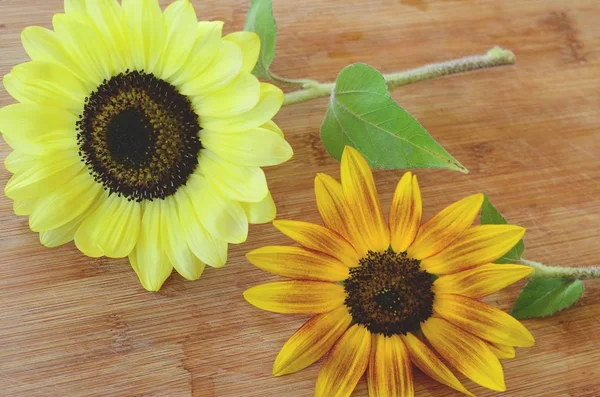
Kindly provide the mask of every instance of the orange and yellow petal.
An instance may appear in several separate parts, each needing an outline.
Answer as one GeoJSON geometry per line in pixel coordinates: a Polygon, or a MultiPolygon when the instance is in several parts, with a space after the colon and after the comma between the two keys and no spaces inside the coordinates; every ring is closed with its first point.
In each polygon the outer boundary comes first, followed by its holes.
{"type": "Polygon", "coordinates": [[[436,294],[433,307],[435,313],[457,326],[480,338],[491,342],[513,346],[526,347],[530,347],[534,345],[534,339],[530,332],[517,320],[508,314],[496,308],[481,302],[465,297],[459,295],[441,294],[436,294]]]}
{"type": "Polygon", "coordinates": [[[383,216],[380,202],[371,170],[367,162],[361,154],[355,149],[349,146],[346,146],[342,155],[341,164],[341,182],[345,198],[351,211],[353,212],[357,227],[361,232],[361,237],[368,248],[373,251],[385,251],[389,246],[389,231],[387,223],[383,216]]]}
{"type": "Polygon", "coordinates": [[[410,332],[406,335],[401,337],[409,351],[411,361],[423,372],[434,380],[469,396],[475,396],[465,388],[453,373],[433,351],[423,342],[410,332]]]}
{"type": "Polygon", "coordinates": [[[369,331],[361,325],[355,324],[347,330],[334,346],[322,367],[317,378],[315,392],[315,397],[349,397],[352,393],[358,382],[365,372],[367,368],[370,356],[371,342],[371,335],[369,331]]]}
{"type": "Polygon", "coordinates": [[[317,315],[309,320],[291,336],[281,349],[274,363],[273,370],[273,376],[279,376],[289,374],[299,371],[307,367],[322,358],[346,331],[350,325],[352,319],[345,306],[341,306],[330,312],[317,315]]]}
{"type": "Polygon", "coordinates": [[[494,264],[490,263],[475,267],[475,268],[439,277],[434,283],[433,290],[436,294],[440,293],[447,294],[455,294],[473,298],[481,298],[498,291],[531,274],[534,269],[528,266],[507,264],[494,264]]]}
{"type": "Polygon", "coordinates": [[[295,281],[288,281],[274,282],[258,285],[250,288],[244,292],[244,298],[251,304],[263,310],[279,313],[296,313],[315,314],[328,312],[342,305],[345,299],[345,292],[343,286],[327,282],[307,281],[295,281]]]}
{"type": "Polygon", "coordinates": [[[484,198],[483,194],[478,193],[458,201],[452,204],[444,209],[432,218],[420,226],[416,239],[408,249],[408,255],[417,259],[424,259],[432,256],[443,250],[447,247],[470,227],[480,211],[484,198]]]}
{"type": "Polygon", "coordinates": [[[471,228],[466,231],[449,246],[437,255],[422,260],[421,267],[431,273],[438,274],[444,274],[453,273],[471,267],[492,262],[502,256],[518,243],[525,233],[525,229],[519,226],[511,225],[479,225],[471,228]]]}
{"type": "Polygon", "coordinates": [[[498,359],[507,359],[514,358],[516,353],[514,347],[507,345],[498,344],[494,343],[488,342],[488,346],[493,353],[495,354],[498,359]]]}
{"type": "Polygon", "coordinates": [[[422,203],[420,190],[416,175],[413,176],[411,172],[408,172],[403,175],[396,188],[391,207],[389,217],[390,238],[392,249],[396,252],[404,252],[413,242],[418,232],[422,217],[422,203]]]}
{"type": "Polygon", "coordinates": [[[498,358],[494,355],[485,342],[460,328],[441,318],[431,317],[422,324],[422,330],[426,338],[443,358],[464,375],[476,383],[491,390],[500,391],[506,391],[503,370],[498,358]]]}
{"type": "Polygon", "coordinates": [[[401,338],[397,335],[393,335],[389,337],[379,334],[373,334],[372,339],[371,354],[367,373],[369,397],[410,397],[414,396],[414,390],[411,363],[408,350],[401,338]]]}
{"type": "Polygon", "coordinates": [[[344,238],[332,230],[319,225],[306,222],[283,220],[276,220],[272,224],[284,234],[305,247],[309,249],[318,251],[333,256],[345,264],[350,267],[357,266],[360,258],[353,246],[344,238]]]}
{"type": "Polygon", "coordinates": [[[249,262],[261,269],[280,276],[301,280],[336,281],[342,281],[348,278],[349,274],[349,268],[332,256],[298,247],[286,246],[265,246],[249,252],[246,256],[249,262]]]}

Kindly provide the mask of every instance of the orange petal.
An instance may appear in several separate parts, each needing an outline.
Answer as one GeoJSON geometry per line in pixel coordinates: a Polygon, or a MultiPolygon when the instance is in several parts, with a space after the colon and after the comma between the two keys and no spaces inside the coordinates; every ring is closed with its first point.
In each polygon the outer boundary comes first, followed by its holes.
{"type": "Polygon", "coordinates": [[[425,223],[420,227],[414,242],[408,249],[409,256],[418,259],[425,259],[438,253],[448,246],[472,224],[479,212],[484,198],[483,194],[480,193],[467,197],[447,207],[425,223]]]}
{"type": "Polygon", "coordinates": [[[307,248],[325,253],[338,259],[350,267],[357,266],[360,258],[353,246],[345,239],[334,231],[319,225],[300,221],[276,220],[272,224],[283,233],[300,244],[307,248]]]}
{"type": "Polygon", "coordinates": [[[348,278],[349,274],[348,267],[336,259],[328,255],[298,247],[286,246],[266,246],[252,251],[246,254],[246,258],[253,264],[263,270],[285,277],[308,280],[335,281],[342,281],[348,278]]]}
{"type": "Polygon", "coordinates": [[[471,269],[452,274],[441,276],[435,281],[433,289],[435,293],[447,293],[461,295],[473,298],[481,298],[498,291],[531,274],[534,269],[528,266],[504,264],[500,265],[496,264],[485,264],[471,269]]]}
{"type": "Polygon", "coordinates": [[[492,353],[485,342],[455,326],[443,319],[432,317],[422,324],[422,330],[425,336],[437,351],[455,368],[477,384],[495,391],[506,391],[502,366],[496,356],[492,353]]]}
{"type": "Polygon", "coordinates": [[[484,340],[496,343],[514,346],[525,347],[530,347],[534,345],[534,339],[530,332],[517,320],[508,314],[496,308],[478,301],[465,297],[457,295],[443,294],[436,294],[433,306],[434,312],[459,327],[484,340]]]}
{"type": "Polygon", "coordinates": [[[356,221],[356,224],[367,247],[373,251],[383,251],[389,248],[389,230],[382,213],[381,207],[375,184],[371,170],[367,162],[361,154],[355,149],[349,146],[346,146],[342,155],[341,164],[341,178],[344,195],[356,221]]]}
{"type": "Polygon", "coordinates": [[[411,333],[409,333],[405,336],[400,336],[409,350],[411,360],[418,368],[431,378],[464,394],[474,397],[474,395],[465,388],[452,372],[434,352],[423,342],[411,333]]]}
{"type": "Polygon", "coordinates": [[[414,396],[414,391],[412,373],[412,369],[408,350],[398,335],[394,335],[387,337],[381,334],[374,334],[372,337],[371,353],[368,370],[368,382],[369,396],[374,397],[410,397],[414,396]]]}
{"type": "Polygon", "coordinates": [[[322,358],[331,348],[335,343],[346,331],[350,325],[352,319],[345,306],[341,306],[330,312],[314,316],[295,332],[285,344],[280,351],[274,363],[273,370],[273,376],[279,376],[294,373],[307,367],[322,358]]]}
{"type": "Polygon", "coordinates": [[[416,175],[412,176],[411,172],[406,172],[398,183],[393,199],[390,212],[389,219],[390,236],[392,248],[395,252],[403,252],[412,244],[416,236],[421,222],[422,214],[422,203],[420,191],[416,175]]]}
{"type": "Polygon", "coordinates": [[[502,256],[518,243],[525,233],[525,229],[521,227],[513,225],[479,225],[471,228],[466,231],[449,246],[437,255],[424,259],[421,263],[422,268],[431,273],[440,274],[454,273],[462,269],[492,262],[502,256]]]}
{"type": "Polygon", "coordinates": [[[506,345],[497,344],[489,342],[487,344],[491,351],[495,354],[497,358],[502,359],[507,359],[514,358],[515,356],[515,351],[514,347],[506,345]]]}
{"type": "Polygon", "coordinates": [[[354,219],[344,196],[341,184],[327,174],[317,174],[315,181],[315,192],[318,209],[325,224],[328,228],[338,233],[353,245],[361,257],[367,253],[368,248],[364,243],[360,235],[360,231],[356,226],[354,219]]]}
{"type": "Polygon", "coordinates": [[[306,281],[284,281],[280,282],[274,282],[258,285],[250,288],[244,292],[244,298],[251,304],[263,310],[279,313],[306,313],[311,314],[324,313],[332,310],[343,304],[345,297],[345,292],[343,286],[336,284],[326,282],[306,281]]]}
{"type": "Polygon", "coordinates": [[[345,334],[335,344],[320,371],[317,379],[315,391],[315,397],[349,397],[352,393],[356,385],[365,372],[369,360],[371,344],[371,335],[369,331],[362,326],[355,324],[347,330],[345,334]]]}

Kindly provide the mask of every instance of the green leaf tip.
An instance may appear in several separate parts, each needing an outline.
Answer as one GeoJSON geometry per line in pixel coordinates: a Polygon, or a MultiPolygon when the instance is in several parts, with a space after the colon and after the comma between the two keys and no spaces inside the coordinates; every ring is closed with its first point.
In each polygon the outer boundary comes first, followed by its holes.
{"type": "Polygon", "coordinates": [[[569,280],[550,278],[532,278],[525,286],[518,297],[510,314],[517,319],[522,319],[546,317],[573,306],[581,297],[584,291],[583,281],[579,280],[569,280]]]}
{"type": "Polygon", "coordinates": [[[274,58],[277,34],[277,28],[272,9],[272,4],[271,0],[251,0],[249,9],[246,17],[246,21],[244,30],[254,32],[260,37],[261,44],[258,61],[253,71],[254,75],[261,78],[271,79],[270,66],[274,58]]]}
{"type": "MultiPolygon", "coordinates": [[[[482,205],[480,219],[480,224],[509,224],[502,215],[493,205],[486,194],[484,194],[484,201],[482,205]]],[[[525,249],[523,240],[520,240],[515,246],[502,257],[494,262],[496,263],[518,263],[525,249]]]]}

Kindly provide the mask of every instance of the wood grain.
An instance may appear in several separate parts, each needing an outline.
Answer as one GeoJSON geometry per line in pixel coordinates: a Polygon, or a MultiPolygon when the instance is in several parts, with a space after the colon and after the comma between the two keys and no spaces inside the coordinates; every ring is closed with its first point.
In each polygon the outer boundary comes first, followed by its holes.
{"type": "MultiPolygon", "coordinates": [[[[397,90],[392,96],[416,117],[471,172],[470,176],[448,171],[418,171],[427,215],[468,194],[484,190],[510,221],[527,227],[526,257],[555,265],[597,265],[600,254],[600,52],[600,9],[596,0],[471,1],[467,0],[327,0],[276,0],[274,7],[280,31],[274,71],[285,76],[332,80],[348,62],[367,62],[385,73],[485,51],[496,43],[517,53],[518,65],[420,83],[397,90]]],[[[270,225],[253,226],[247,244],[231,247],[228,267],[209,271],[197,282],[187,282],[174,274],[159,293],[144,292],[126,260],[90,259],[81,255],[72,244],[53,250],[40,246],[37,235],[28,229],[27,220],[13,215],[11,201],[2,196],[0,202],[0,395],[8,396],[146,395],[151,396],[311,396],[320,363],[286,378],[271,377],[271,365],[281,345],[308,317],[278,315],[260,311],[245,303],[241,294],[248,287],[273,278],[248,264],[243,253],[262,245],[289,243],[270,225]]],[[[600,396],[600,282],[588,281],[584,298],[575,307],[552,318],[525,321],[538,342],[532,349],[518,349],[516,358],[504,362],[508,389],[505,396],[600,396]]],[[[295,150],[294,160],[267,172],[281,218],[318,221],[312,187],[317,171],[339,176],[338,164],[327,156],[319,140],[319,126],[324,115],[326,99],[283,109],[277,118],[295,150]]],[[[61,0],[0,0],[0,73],[27,59],[19,41],[20,31],[29,24],[50,27],[52,14],[62,9],[61,0]]],[[[196,10],[203,19],[224,19],[227,31],[242,30],[247,0],[196,0],[196,10]]],[[[388,207],[401,171],[384,171],[375,173],[384,206],[388,207]]],[[[454,392],[416,372],[417,396],[455,396],[454,392]]],[[[516,285],[489,298],[500,307],[509,310],[521,285],[516,285]]],[[[464,381],[479,396],[497,395],[464,381]]],[[[367,396],[366,385],[362,380],[354,395],[367,396]]],[[[13,100],[2,90],[0,105],[8,105],[13,100]]],[[[10,175],[2,167],[0,179],[4,186],[10,175]]],[[[1,143],[1,160],[10,150],[1,143]]]]}

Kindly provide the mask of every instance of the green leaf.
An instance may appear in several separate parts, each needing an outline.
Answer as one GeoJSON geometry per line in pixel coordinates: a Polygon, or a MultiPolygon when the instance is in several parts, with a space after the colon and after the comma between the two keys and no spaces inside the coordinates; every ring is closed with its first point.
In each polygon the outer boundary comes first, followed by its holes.
{"type": "Polygon", "coordinates": [[[581,280],[568,280],[549,278],[532,278],[525,286],[521,292],[511,312],[512,316],[518,319],[536,318],[550,316],[573,305],[579,300],[583,293],[584,287],[581,280]]]}
{"type": "Polygon", "coordinates": [[[371,166],[389,169],[410,168],[446,168],[467,173],[468,171],[428,134],[416,119],[394,102],[390,96],[383,76],[376,70],[365,64],[352,64],[343,69],[338,76],[325,119],[321,127],[321,138],[326,149],[333,157],[340,160],[345,145],[353,146],[363,154],[371,166]]]}
{"type": "MultiPolygon", "coordinates": [[[[480,224],[506,224],[508,223],[498,210],[491,203],[487,195],[485,196],[481,211],[480,220],[480,224]]],[[[495,263],[518,263],[525,249],[523,240],[520,240],[516,245],[501,258],[495,261],[495,263]]]]}
{"type": "Polygon", "coordinates": [[[258,77],[271,79],[271,75],[269,69],[274,57],[277,32],[277,28],[272,9],[272,4],[271,0],[251,0],[251,5],[246,17],[245,31],[255,32],[260,37],[261,45],[258,61],[252,73],[258,77]]]}

